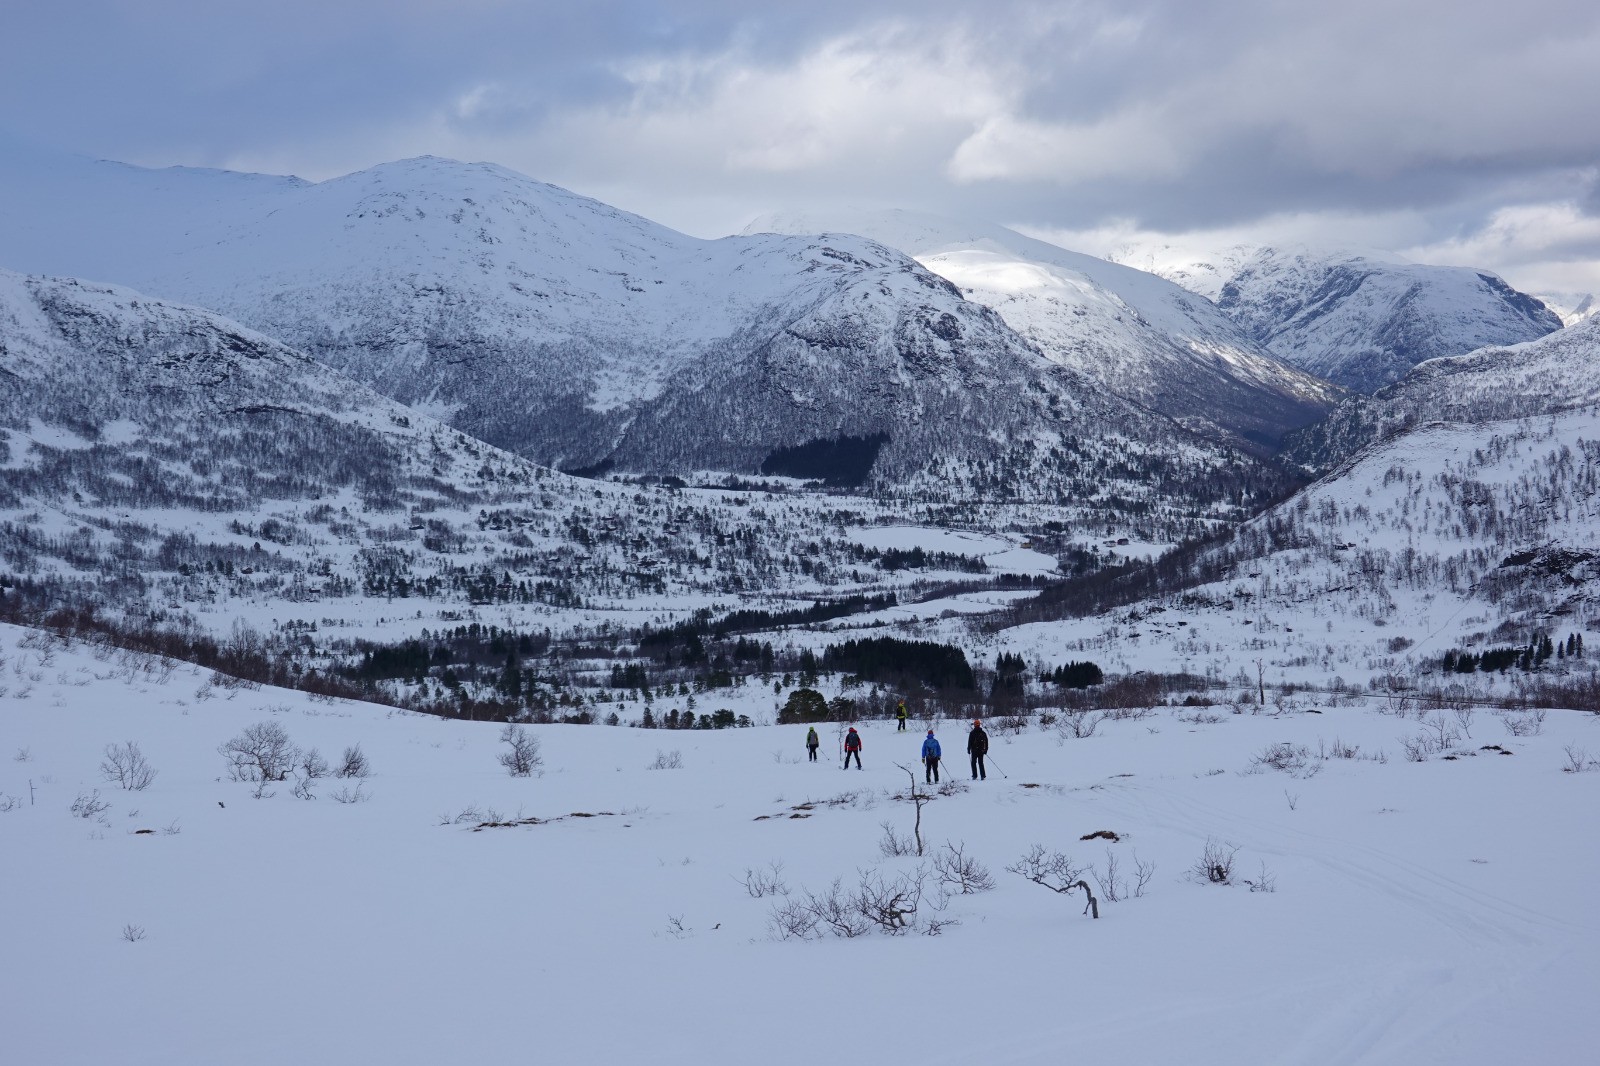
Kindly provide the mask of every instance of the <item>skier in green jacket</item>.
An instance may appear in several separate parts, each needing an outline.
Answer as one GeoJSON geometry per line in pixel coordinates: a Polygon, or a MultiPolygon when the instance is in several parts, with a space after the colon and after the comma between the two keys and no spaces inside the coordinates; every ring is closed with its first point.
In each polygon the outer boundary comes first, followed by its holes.
{"type": "Polygon", "coordinates": [[[820,738],[814,726],[809,728],[805,743],[809,757],[809,761],[814,762],[818,761],[818,751],[820,744],[820,738]]]}

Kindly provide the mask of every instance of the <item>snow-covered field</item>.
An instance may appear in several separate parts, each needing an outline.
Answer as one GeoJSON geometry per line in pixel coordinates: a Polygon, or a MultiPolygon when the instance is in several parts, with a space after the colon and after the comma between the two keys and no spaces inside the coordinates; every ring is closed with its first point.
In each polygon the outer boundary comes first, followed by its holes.
{"type": "MultiPolygon", "coordinates": [[[[1034,726],[1015,737],[996,732],[989,780],[931,800],[921,812],[930,851],[954,840],[994,874],[995,889],[937,902],[934,877],[906,934],[782,941],[772,936],[773,902],[914,872],[920,860],[881,855],[882,822],[909,836],[915,812],[903,796],[924,728],[865,724],[865,770],[840,773],[832,725],[818,765],[804,761],[801,726],[682,733],[599,727],[528,727],[542,743],[543,776],[512,779],[496,763],[501,726],[431,719],[373,706],[313,701],[302,693],[216,686],[208,673],[0,628],[0,856],[0,1006],[7,1063],[552,1062],[1062,1062],[1487,1063],[1581,1061],[1592,1052],[1600,927],[1592,909],[1600,771],[1563,772],[1581,749],[1600,756],[1600,720],[1551,711],[1536,734],[1516,736],[1485,710],[1471,717],[1451,759],[1406,762],[1400,745],[1431,723],[1325,703],[1276,716],[1182,707],[1102,723],[1084,740],[1034,726]],[[218,745],[263,720],[332,759],[358,742],[374,768],[355,804],[333,798],[357,782],[321,779],[306,802],[285,781],[263,800],[227,776],[218,745]],[[1141,897],[1102,903],[1098,922],[1082,914],[1082,894],[1059,896],[1004,870],[1037,843],[1105,873],[1109,852],[1132,883],[1136,861],[1155,865],[1141,897]],[[124,792],[97,773],[106,745],[133,740],[160,772],[146,791],[124,792]],[[1203,883],[1188,875],[1208,843],[1238,848],[1231,886],[1203,883]],[[753,898],[740,880],[776,861],[790,895],[753,898]],[[68,807],[94,789],[110,807],[98,818],[75,818],[68,807]],[[472,831],[479,822],[532,816],[544,822],[472,831]],[[1286,771],[1256,761],[1281,743],[1286,771]],[[1105,829],[1121,841],[1079,840],[1105,829]]],[[[956,780],[966,779],[962,722],[936,723],[956,780]]]]}

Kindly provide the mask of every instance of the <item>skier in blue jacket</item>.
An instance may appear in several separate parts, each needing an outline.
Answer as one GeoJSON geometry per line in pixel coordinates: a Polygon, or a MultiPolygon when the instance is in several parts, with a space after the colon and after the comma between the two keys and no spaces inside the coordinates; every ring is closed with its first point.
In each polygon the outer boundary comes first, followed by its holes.
{"type": "Polygon", "coordinates": [[[941,756],[941,747],[933,731],[929,730],[923,743],[921,753],[926,767],[926,783],[935,783],[939,781],[939,764],[941,756]]]}

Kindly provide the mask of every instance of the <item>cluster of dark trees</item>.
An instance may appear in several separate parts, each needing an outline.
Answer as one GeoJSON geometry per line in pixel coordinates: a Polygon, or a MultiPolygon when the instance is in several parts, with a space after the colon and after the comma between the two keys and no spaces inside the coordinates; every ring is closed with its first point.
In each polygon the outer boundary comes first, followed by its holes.
{"type": "Polygon", "coordinates": [[[1583,656],[1583,642],[1581,634],[1572,633],[1562,642],[1557,643],[1547,634],[1537,637],[1527,645],[1490,648],[1480,652],[1458,649],[1447,650],[1442,661],[1442,670],[1447,673],[1505,672],[1514,666],[1524,671],[1532,671],[1552,658],[1563,659],[1583,656]]]}

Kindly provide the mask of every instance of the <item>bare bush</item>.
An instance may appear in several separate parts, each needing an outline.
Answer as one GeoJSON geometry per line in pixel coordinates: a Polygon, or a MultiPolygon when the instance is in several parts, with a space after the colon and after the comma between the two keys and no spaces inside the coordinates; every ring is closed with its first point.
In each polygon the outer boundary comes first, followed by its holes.
{"type": "Polygon", "coordinates": [[[1359,746],[1345,744],[1340,738],[1336,737],[1330,746],[1323,748],[1323,742],[1319,739],[1319,748],[1325,751],[1324,757],[1351,760],[1358,759],[1360,750],[1359,746]]]}
{"type": "Polygon", "coordinates": [[[543,764],[540,740],[520,726],[507,724],[500,735],[501,742],[507,744],[510,750],[500,754],[497,759],[511,777],[530,777],[535,775],[543,764]]]}
{"type": "Polygon", "coordinates": [[[879,872],[861,872],[854,898],[855,909],[864,918],[885,933],[897,935],[910,928],[921,903],[925,875],[921,867],[913,873],[897,875],[887,879],[879,872]]]}
{"type": "MultiPolygon", "coordinates": [[[[827,889],[817,892],[806,890],[775,905],[769,915],[769,930],[776,939],[808,939],[830,934],[842,938],[856,938],[877,929],[887,934],[897,935],[916,928],[924,896],[925,871],[919,867],[916,871],[887,877],[877,871],[859,871],[857,883],[853,890],[846,888],[842,878],[836,878],[827,889]]],[[[945,919],[924,923],[925,931],[935,932],[951,923],[945,919]]]]}
{"type": "Polygon", "coordinates": [[[341,758],[341,764],[333,771],[335,777],[350,779],[357,779],[366,778],[371,772],[368,760],[359,744],[345,748],[341,758]]]}
{"type": "Polygon", "coordinates": [[[1120,902],[1127,894],[1127,885],[1125,879],[1121,876],[1118,857],[1109,846],[1106,850],[1106,867],[1103,874],[1097,867],[1091,867],[1091,873],[1100,888],[1102,898],[1109,902],[1120,902]]]}
{"type": "Polygon", "coordinates": [[[14,761],[21,763],[26,763],[32,760],[32,756],[31,749],[27,747],[18,748],[13,757],[14,761]]]}
{"type": "Polygon", "coordinates": [[[1458,705],[1452,710],[1458,728],[1467,739],[1471,739],[1470,727],[1475,717],[1475,710],[1469,705],[1458,705]]]}
{"type": "Polygon", "coordinates": [[[883,856],[889,858],[912,856],[919,854],[915,842],[911,837],[904,837],[897,834],[892,824],[887,820],[881,823],[883,834],[879,842],[880,851],[883,856]]]}
{"type": "Polygon", "coordinates": [[[1156,867],[1154,861],[1144,861],[1139,858],[1135,850],[1132,855],[1134,866],[1135,879],[1133,893],[1134,898],[1141,898],[1153,877],[1156,867]]]}
{"type": "Polygon", "coordinates": [[[0,813],[8,812],[20,808],[24,804],[19,796],[12,796],[8,794],[0,793],[0,813]]]}
{"type": "Polygon", "coordinates": [[[935,851],[932,861],[934,874],[940,883],[959,894],[971,894],[992,890],[995,886],[994,878],[986,866],[975,858],[966,854],[964,842],[958,844],[947,841],[943,848],[935,851]]]}
{"type": "Polygon", "coordinates": [[[1287,742],[1280,742],[1270,746],[1252,758],[1252,764],[1262,766],[1283,772],[1296,773],[1304,770],[1310,758],[1309,750],[1303,746],[1297,746],[1287,742]]]}
{"type": "Polygon", "coordinates": [[[1064,711],[1057,723],[1055,729],[1058,740],[1090,738],[1105,716],[1101,713],[1078,709],[1064,711]]]}
{"type": "Polygon", "coordinates": [[[228,761],[231,780],[257,783],[256,798],[262,798],[271,794],[264,792],[267,782],[283,781],[301,754],[281,725],[272,721],[264,721],[251,726],[217,749],[228,761]]]}
{"type": "Polygon", "coordinates": [[[783,862],[775,860],[768,863],[766,869],[747,868],[742,879],[735,878],[746,888],[748,894],[753,898],[763,898],[769,895],[788,896],[789,890],[782,878],[783,862]]]}
{"type": "Polygon", "coordinates": [[[819,894],[805,892],[805,902],[815,916],[817,927],[826,930],[839,937],[854,938],[869,932],[873,923],[858,907],[854,898],[844,890],[842,879],[836,878],[828,888],[819,894]]]}
{"type": "Polygon", "coordinates": [[[140,941],[146,938],[146,932],[144,927],[131,924],[124,925],[121,935],[121,938],[128,942],[132,943],[140,941]]]}
{"type": "Polygon", "coordinates": [[[125,744],[110,744],[105,749],[105,756],[98,768],[104,779],[130,791],[142,791],[152,783],[158,772],[152,767],[135,742],[130,741],[125,744]]]}
{"type": "Polygon", "coordinates": [[[1208,838],[1202,854],[1191,869],[1191,875],[1194,879],[1205,883],[1218,884],[1232,884],[1234,863],[1238,847],[1219,842],[1213,838],[1208,838]]]}
{"type": "Polygon", "coordinates": [[[301,777],[308,781],[317,780],[328,776],[331,772],[329,764],[321,755],[317,748],[313,747],[303,752],[297,762],[297,770],[301,777]]]}
{"type": "Polygon", "coordinates": [[[351,804],[365,802],[371,798],[371,794],[364,791],[363,786],[359,782],[353,790],[346,786],[332,793],[330,797],[340,804],[351,804]]]}
{"type": "Polygon", "coordinates": [[[70,807],[70,811],[74,816],[85,819],[95,819],[111,808],[110,804],[100,799],[98,789],[86,793],[80,791],[70,807]]]}
{"type": "Polygon", "coordinates": [[[1508,734],[1518,737],[1535,736],[1541,733],[1546,714],[1544,708],[1525,712],[1513,711],[1502,711],[1497,714],[1508,734]]]}
{"type": "Polygon", "coordinates": [[[291,793],[295,798],[309,801],[315,799],[313,779],[297,775],[291,793]]]}
{"type": "Polygon", "coordinates": [[[1566,744],[1563,749],[1567,757],[1567,765],[1563,768],[1564,772],[1576,773],[1596,769],[1600,764],[1591,758],[1585,749],[1580,748],[1573,744],[1566,744]]]}
{"type": "Polygon", "coordinates": [[[1049,852],[1041,845],[1036,844],[1022,858],[1005,869],[1060,894],[1066,894],[1076,889],[1082,889],[1087,900],[1085,912],[1093,912],[1094,918],[1098,918],[1098,902],[1088,884],[1083,878],[1086,869],[1077,865],[1069,856],[1059,852],[1049,852]]]}
{"type": "Polygon", "coordinates": [[[683,760],[681,750],[666,752],[658,749],[654,761],[646,768],[654,770],[679,769],[683,767],[683,760]]]}
{"type": "Polygon", "coordinates": [[[1260,867],[1260,871],[1255,880],[1244,880],[1243,883],[1248,886],[1251,892],[1272,893],[1276,891],[1276,877],[1266,866],[1263,860],[1260,867]]]}

